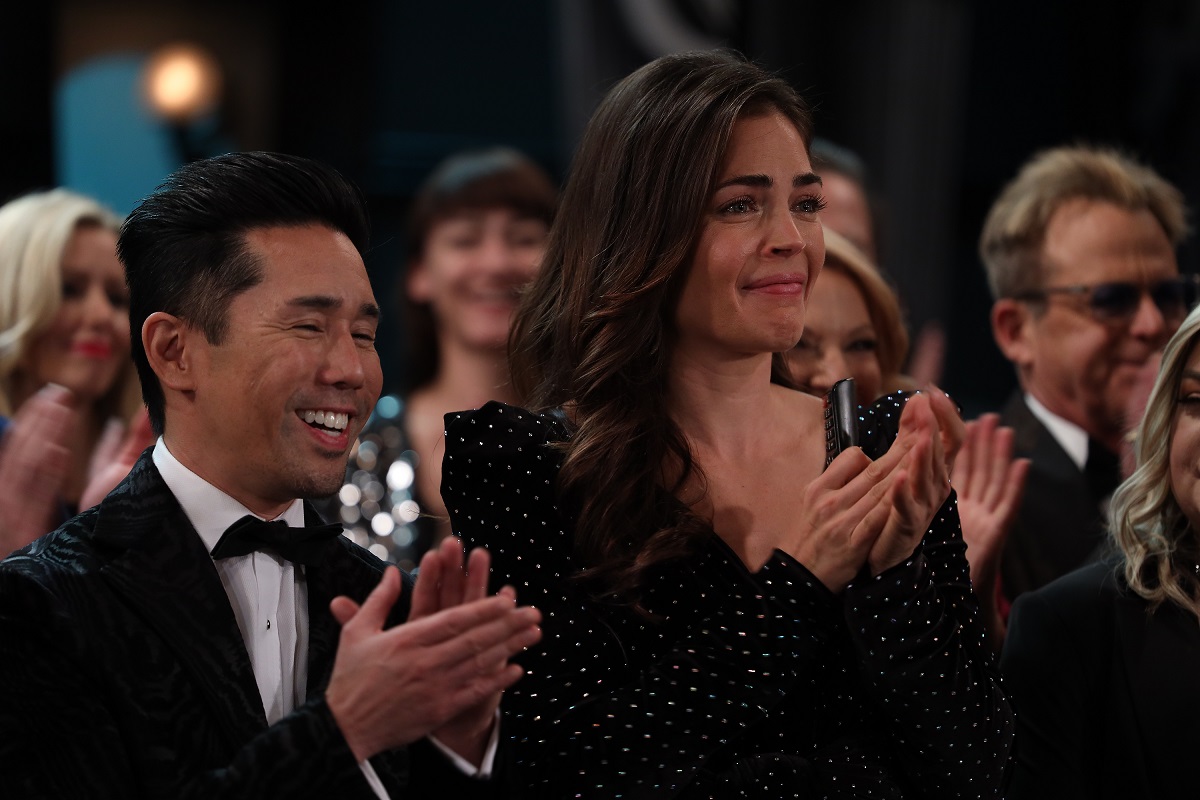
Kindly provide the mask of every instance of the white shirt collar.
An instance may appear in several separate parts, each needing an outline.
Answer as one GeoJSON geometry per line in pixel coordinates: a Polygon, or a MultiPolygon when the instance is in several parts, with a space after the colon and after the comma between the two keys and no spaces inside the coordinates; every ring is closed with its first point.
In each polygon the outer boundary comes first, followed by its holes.
{"type": "MultiPolygon", "coordinates": [[[[253,513],[238,501],[194,473],[175,458],[166,445],[163,438],[159,436],[152,455],[153,460],[165,482],[178,501],[210,553],[227,528],[242,517],[253,513]]],[[[282,514],[275,518],[285,520],[289,526],[300,527],[304,525],[303,500],[297,499],[282,514]]]]}
{"type": "Polygon", "coordinates": [[[1087,462],[1089,446],[1089,436],[1084,429],[1050,411],[1030,394],[1026,393],[1024,397],[1026,404],[1035,417],[1041,422],[1080,470],[1084,469],[1087,462]]]}

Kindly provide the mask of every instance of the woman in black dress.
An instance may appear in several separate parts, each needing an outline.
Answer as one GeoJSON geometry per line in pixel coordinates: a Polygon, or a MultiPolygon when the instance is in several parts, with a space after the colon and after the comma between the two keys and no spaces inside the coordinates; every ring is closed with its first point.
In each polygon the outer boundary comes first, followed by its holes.
{"type": "Polygon", "coordinates": [[[543,265],[518,314],[513,342],[514,379],[533,411],[496,403],[448,419],[442,490],[456,533],[493,553],[495,582],[511,584],[544,614],[544,639],[521,660],[528,674],[505,698],[504,735],[512,737],[511,792],[522,797],[998,797],[1011,737],[1011,714],[996,679],[970,586],[945,457],[961,440],[962,422],[941,392],[889,398],[863,415],[863,447],[844,450],[826,470],[822,401],[791,389],[781,355],[800,340],[809,293],[824,261],[820,184],[808,161],[811,120],[802,102],[784,82],[729,53],[665,56],[624,79],[604,100],[583,135],[543,265]]]}

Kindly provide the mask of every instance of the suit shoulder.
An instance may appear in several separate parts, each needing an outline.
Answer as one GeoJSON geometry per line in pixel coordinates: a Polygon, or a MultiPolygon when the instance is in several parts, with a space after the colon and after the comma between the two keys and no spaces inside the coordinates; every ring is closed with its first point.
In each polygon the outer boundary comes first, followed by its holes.
{"type": "Polygon", "coordinates": [[[101,561],[97,554],[92,537],[98,516],[98,510],[93,508],[73,517],[58,528],[11,554],[0,563],[0,571],[5,574],[20,573],[30,577],[50,579],[56,576],[84,575],[99,568],[101,561]]]}
{"type": "Polygon", "coordinates": [[[1055,680],[1063,670],[1069,670],[1077,680],[1092,686],[1103,679],[1104,666],[1111,660],[1122,600],[1130,593],[1123,589],[1112,560],[1080,568],[1036,590],[1023,593],[1014,602],[1000,662],[1001,669],[1016,694],[1027,692],[1030,681],[1055,680]]]}
{"type": "Polygon", "coordinates": [[[97,555],[90,537],[95,514],[86,511],[0,562],[0,624],[4,627],[6,642],[14,648],[44,641],[44,637],[55,637],[64,648],[68,639],[74,642],[74,634],[90,627],[84,621],[103,603],[104,591],[100,577],[105,560],[97,555]]]}
{"type": "Polygon", "coordinates": [[[1079,568],[1034,591],[1023,593],[1014,601],[1014,612],[1018,612],[1018,606],[1026,608],[1038,607],[1051,610],[1068,624],[1087,624],[1096,620],[1098,614],[1131,595],[1120,575],[1121,564],[1110,559],[1079,568]]]}

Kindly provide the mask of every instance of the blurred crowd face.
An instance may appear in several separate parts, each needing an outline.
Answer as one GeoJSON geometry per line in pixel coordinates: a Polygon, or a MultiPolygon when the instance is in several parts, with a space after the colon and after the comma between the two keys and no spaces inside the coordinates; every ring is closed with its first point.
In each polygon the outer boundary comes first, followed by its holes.
{"type": "Polygon", "coordinates": [[[705,216],[693,260],[675,313],[679,335],[678,352],[690,349],[701,359],[783,351],[791,348],[802,333],[809,296],[824,259],[824,239],[818,216],[822,203],[821,187],[812,171],[802,137],[790,120],[778,113],[743,118],[736,123],[705,216]]]}
{"type": "Polygon", "coordinates": [[[871,213],[868,199],[861,185],[838,172],[826,171],[822,176],[826,207],[822,213],[822,224],[846,238],[873,261],[877,258],[876,254],[871,213]]]}
{"type": "Polygon", "coordinates": [[[1026,377],[1026,389],[1053,412],[1075,423],[1095,437],[1118,436],[1128,427],[1126,418],[1141,367],[1163,346],[1185,317],[1186,307],[1167,313],[1157,307],[1148,290],[1157,282],[1179,275],[1173,248],[1161,226],[1149,211],[1132,212],[1105,202],[1079,199],[1066,202],[1052,215],[1045,234],[1042,256],[1046,271],[1044,289],[1126,282],[1144,287],[1136,306],[1129,314],[1112,318],[1096,313],[1092,294],[1052,293],[1046,297],[1044,313],[1025,316],[1017,360],[1026,377]]]}
{"type": "Polygon", "coordinates": [[[519,216],[512,208],[468,210],[435,223],[427,236],[421,261],[412,267],[408,285],[410,297],[416,302],[430,304],[438,327],[439,336],[457,341],[469,349],[501,349],[505,347],[521,289],[532,280],[544,252],[548,230],[546,223],[539,219],[519,216]]]}
{"type": "Polygon", "coordinates": [[[787,353],[792,377],[800,387],[816,395],[823,395],[841,378],[854,378],[858,403],[867,405],[882,393],[882,376],[878,353],[878,340],[863,294],[851,278],[839,269],[827,267],[813,288],[803,334],[798,345],[787,353]]]}
{"type": "Polygon", "coordinates": [[[1176,399],[1174,420],[1170,446],[1170,476],[1172,492],[1194,531],[1200,532],[1200,344],[1194,345],[1187,359],[1176,399]]]}
{"type": "Polygon", "coordinates": [[[49,382],[66,387],[83,400],[96,400],[108,393],[129,357],[129,328],[128,295],[122,266],[116,255],[116,235],[109,230],[96,226],[85,225],[78,228],[67,243],[62,262],[62,302],[50,326],[38,335],[22,360],[19,371],[23,388],[31,393],[49,382]]]}

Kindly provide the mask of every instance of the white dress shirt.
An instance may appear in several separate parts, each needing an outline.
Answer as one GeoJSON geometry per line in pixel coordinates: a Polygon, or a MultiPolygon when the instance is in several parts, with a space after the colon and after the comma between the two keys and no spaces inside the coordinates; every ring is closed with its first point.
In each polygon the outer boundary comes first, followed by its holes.
{"type": "MultiPolygon", "coordinates": [[[[276,555],[257,552],[213,561],[225,589],[248,652],[268,724],[273,724],[305,702],[307,685],[308,615],[307,589],[303,569],[276,555]]],[[[153,451],[153,462],[210,553],[228,527],[252,511],[181,464],[171,453],[160,436],[153,451]]],[[[369,761],[362,761],[359,766],[375,794],[382,800],[391,800],[369,761]]],[[[304,526],[303,502],[298,499],[278,518],[293,527],[304,526]]]]}
{"type": "MultiPolygon", "coordinates": [[[[275,554],[256,552],[213,561],[247,649],[268,724],[275,724],[306,700],[308,673],[308,592],[303,569],[275,554]]],[[[154,450],[154,464],[210,554],[229,526],[253,512],[179,462],[160,436],[154,450]]],[[[490,778],[500,738],[499,710],[479,768],[432,736],[427,737],[465,775],[490,778]]],[[[304,501],[296,500],[277,518],[294,528],[304,528],[304,501]]],[[[358,766],[380,800],[391,800],[369,760],[362,760],[358,766]]]]}
{"type": "MultiPolygon", "coordinates": [[[[250,658],[268,724],[274,724],[307,700],[308,598],[303,566],[299,567],[276,555],[257,551],[246,555],[214,560],[250,658]]],[[[252,511],[178,462],[160,436],[152,455],[156,467],[210,553],[228,527],[252,511]]],[[[479,769],[432,737],[428,738],[466,775],[490,777],[499,738],[496,723],[481,767],[479,769]]],[[[278,518],[294,528],[305,525],[303,501],[296,499],[278,518]]],[[[368,760],[358,764],[371,788],[381,800],[389,800],[389,795],[368,760]]]]}
{"type": "Polygon", "coordinates": [[[1053,413],[1031,395],[1026,393],[1023,398],[1031,412],[1043,425],[1081,471],[1084,470],[1089,453],[1089,437],[1086,431],[1077,425],[1053,413]]]}

